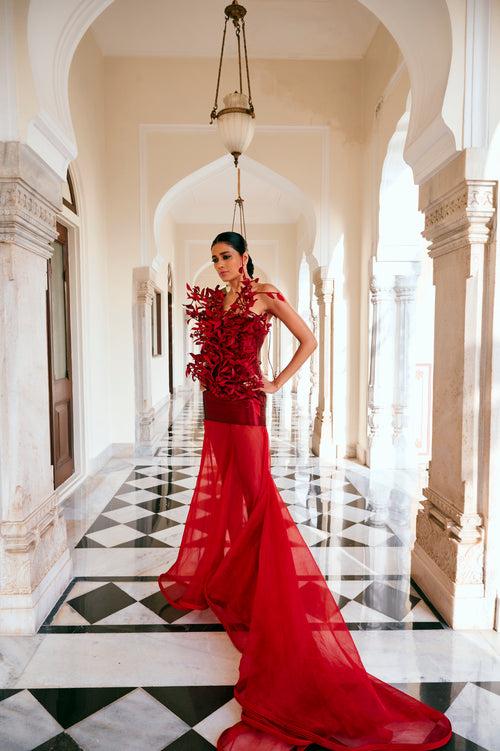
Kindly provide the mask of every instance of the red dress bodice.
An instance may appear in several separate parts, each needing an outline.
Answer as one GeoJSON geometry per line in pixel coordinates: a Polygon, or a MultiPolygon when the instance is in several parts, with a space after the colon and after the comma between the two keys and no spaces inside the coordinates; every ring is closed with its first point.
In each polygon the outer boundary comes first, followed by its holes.
{"type": "MultiPolygon", "coordinates": [[[[189,334],[195,343],[201,347],[200,353],[189,353],[192,360],[186,367],[186,375],[198,380],[203,387],[219,398],[232,400],[252,397],[263,384],[259,356],[260,349],[271,326],[267,312],[257,313],[251,310],[256,294],[254,284],[258,279],[243,278],[241,288],[235,301],[228,309],[224,310],[224,291],[218,284],[215,288],[186,285],[188,298],[192,301],[185,305],[187,319],[196,322],[189,334]]],[[[263,294],[285,300],[281,292],[267,291],[263,294]]]]}

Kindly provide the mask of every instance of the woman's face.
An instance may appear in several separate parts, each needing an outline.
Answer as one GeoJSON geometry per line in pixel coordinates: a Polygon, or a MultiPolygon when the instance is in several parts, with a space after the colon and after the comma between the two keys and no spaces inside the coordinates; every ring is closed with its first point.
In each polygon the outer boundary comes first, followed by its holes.
{"type": "Polygon", "coordinates": [[[229,245],[225,243],[219,242],[214,245],[211,250],[212,256],[212,261],[215,269],[224,283],[227,283],[241,276],[239,269],[243,264],[244,268],[248,257],[247,253],[241,255],[229,245]]]}

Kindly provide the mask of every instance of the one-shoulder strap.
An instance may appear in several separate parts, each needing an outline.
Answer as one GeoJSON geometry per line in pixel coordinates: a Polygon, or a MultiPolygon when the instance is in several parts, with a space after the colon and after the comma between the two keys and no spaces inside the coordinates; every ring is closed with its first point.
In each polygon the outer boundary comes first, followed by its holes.
{"type": "Polygon", "coordinates": [[[272,298],[276,296],[278,300],[285,301],[285,297],[283,295],[280,291],[269,291],[263,290],[265,291],[255,291],[255,294],[265,294],[272,298]]]}

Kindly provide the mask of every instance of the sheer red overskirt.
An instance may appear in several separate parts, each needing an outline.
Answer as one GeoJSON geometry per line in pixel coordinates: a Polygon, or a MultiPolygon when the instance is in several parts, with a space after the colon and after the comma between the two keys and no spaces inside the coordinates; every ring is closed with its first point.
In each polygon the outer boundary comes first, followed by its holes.
{"type": "Polygon", "coordinates": [[[260,392],[253,398],[227,401],[204,390],[205,422],[200,469],[193,495],[177,560],[158,580],[161,591],[171,604],[182,609],[212,609],[242,656],[234,695],[242,707],[241,721],[224,731],[218,740],[218,751],[291,751],[315,743],[330,750],[433,749],[444,745],[451,738],[451,724],[444,714],[367,673],[334,598],[277,489],[270,472],[269,438],[265,422],[265,392],[260,392]]]}

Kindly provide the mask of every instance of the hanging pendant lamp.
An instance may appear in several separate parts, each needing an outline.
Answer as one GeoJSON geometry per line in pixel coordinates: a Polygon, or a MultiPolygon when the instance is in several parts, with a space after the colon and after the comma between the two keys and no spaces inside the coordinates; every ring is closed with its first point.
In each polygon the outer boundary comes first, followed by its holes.
{"type": "Polygon", "coordinates": [[[210,124],[217,120],[218,130],[225,147],[232,154],[236,168],[238,166],[238,159],[246,150],[250,144],[254,134],[254,123],[255,113],[252,101],[244,19],[247,10],[235,0],[225,8],[225,19],[219,65],[214,105],[211,114],[210,124]],[[228,94],[223,97],[224,108],[218,111],[218,100],[221,74],[227,28],[227,24],[230,19],[232,20],[237,40],[238,56],[239,90],[228,94]],[[242,57],[241,50],[241,35],[243,39],[243,49],[247,88],[248,94],[243,91],[242,57]]]}

